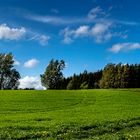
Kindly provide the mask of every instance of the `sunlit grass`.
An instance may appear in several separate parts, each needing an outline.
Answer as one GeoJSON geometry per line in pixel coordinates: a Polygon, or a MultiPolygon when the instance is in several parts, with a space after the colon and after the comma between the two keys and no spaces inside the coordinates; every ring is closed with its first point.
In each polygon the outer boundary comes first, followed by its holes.
{"type": "Polygon", "coordinates": [[[123,90],[94,90],[62,91],[54,91],[56,90],[48,91],[0,91],[0,139],[38,139],[101,139],[140,139],[140,89],[127,89],[123,90]]]}

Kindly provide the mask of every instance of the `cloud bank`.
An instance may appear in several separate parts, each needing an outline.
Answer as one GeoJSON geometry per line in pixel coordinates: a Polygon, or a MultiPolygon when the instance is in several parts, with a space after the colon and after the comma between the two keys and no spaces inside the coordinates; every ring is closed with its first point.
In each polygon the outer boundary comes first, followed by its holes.
{"type": "Polygon", "coordinates": [[[33,88],[37,90],[45,90],[46,88],[41,85],[41,82],[39,77],[33,77],[27,76],[19,80],[20,83],[19,88],[23,89],[28,88],[33,88]]]}
{"type": "Polygon", "coordinates": [[[38,41],[40,45],[44,46],[47,45],[49,40],[50,40],[50,36],[42,34],[35,33],[30,31],[29,30],[24,28],[25,27],[17,28],[13,28],[4,23],[5,24],[1,24],[0,27],[0,40],[9,40],[11,41],[16,40],[20,40],[22,39],[32,41],[38,41]]]}
{"type": "Polygon", "coordinates": [[[26,33],[26,29],[24,27],[18,28],[12,28],[8,26],[5,24],[1,24],[0,27],[0,39],[9,40],[18,40],[22,38],[26,33]]]}

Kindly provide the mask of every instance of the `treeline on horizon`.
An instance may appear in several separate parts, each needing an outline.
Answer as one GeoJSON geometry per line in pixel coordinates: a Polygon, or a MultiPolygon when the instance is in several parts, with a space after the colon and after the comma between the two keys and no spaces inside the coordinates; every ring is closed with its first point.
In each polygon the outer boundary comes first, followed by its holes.
{"type": "Polygon", "coordinates": [[[66,89],[70,90],[83,89],[90,89],[109,88],[140,88],[140,64],[124,64],[118,63],[120,64],[107,64],[103,70],[99,70],[96,72],[89,72],[85,71],[82,73],[78,74],[74,74],[73,76],[67,78],[63,78],[61,81],[60,80],[56,89],[66,89]]]}
{"type": "MultiPolygon", "coordinates": [[[[108,88],[140,88],[140,64],[125,64],[125,65],[120,63],[118,64],[111,64],[111,63],[106,65],[103,70],[99,70],[96,72],[87,72],[86,69],[83,73],[77,74],[72,75],[74,76],[68,77],[69,78],[64,77],[62,72],[65,67],[65,62],[62,60],[60,61],[52,59],[46,69],[44,73],[40,75],[41,84],[48,89],[66,89],[70,90],[83,89],[87,89],[108,88]]],[[[14,67],[14,61],[13,56],[11,53],[7,54],[4,54],[0,53],[0,89],[19,89],[19,84],[20,74],[14,67]]],[[[29,88],[24,88],[27,89],[29,88]]]]}

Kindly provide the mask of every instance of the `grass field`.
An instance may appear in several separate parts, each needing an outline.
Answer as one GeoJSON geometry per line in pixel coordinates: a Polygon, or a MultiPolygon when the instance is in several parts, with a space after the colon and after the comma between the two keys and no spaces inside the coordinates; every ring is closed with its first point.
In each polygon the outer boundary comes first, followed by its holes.
{"type": "Polygon", "coordinates": [[[126,89],[124,90],[89,90],[67,91],[0,91],[0,139],[18,139],[16,140],[25,139],[47,139],[51,140],[56,139],[76,139],[115,140],[125,139],[128,140],[140,140],[140,89],[126,89]]]}

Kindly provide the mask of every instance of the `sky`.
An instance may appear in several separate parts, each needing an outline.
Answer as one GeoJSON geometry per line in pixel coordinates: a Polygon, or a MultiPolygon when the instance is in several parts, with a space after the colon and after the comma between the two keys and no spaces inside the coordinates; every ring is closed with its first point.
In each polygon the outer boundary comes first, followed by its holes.
{"type": "Polygon", "coordinates": [[[67,65],[63,72],[65,77],[71,76],[75,73],[78,74],[86,69],[88,72],[93,72],[103,68],[108,63],[119,63],[128,64],[140,63],[140,37],[139,39],[140,31],[140,1],[138,0],[88,0],[17,0],[0,0],[0,53],[7,53],[11,52],[14,56],[15,64],[14,62],[15,68],[19,71],[21,76],[20,83],[20,88],[31,87],[38,89],[45,89],[41,85],[40,78],[40,74],[43,74],[51,59],[56,59],[60,60],[63,59],[67,65]]]}

